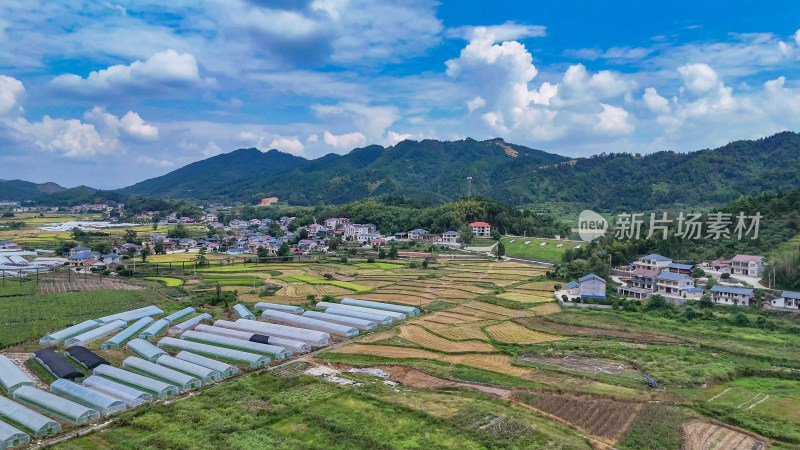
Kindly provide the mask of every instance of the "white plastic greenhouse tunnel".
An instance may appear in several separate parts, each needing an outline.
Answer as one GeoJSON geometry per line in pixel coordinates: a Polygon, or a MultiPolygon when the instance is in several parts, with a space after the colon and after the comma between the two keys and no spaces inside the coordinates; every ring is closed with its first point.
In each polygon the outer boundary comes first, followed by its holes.
{"type": "Polygon", "coordinates": [[[156,361],[159,357],[166,354],[166,352],[149,342],[138,338],[130,341],[126,344],[126,348],[142,358],[152,362],[156,361]]]}
{"type": "Polygon", "coordinates": [[[418,308],[410,306],[381,302],[348,298],[344,297],[341,301],[341,304],[355,306],[359,306],[382,310],[398,312],[410,315],[419,315],[420,311],[418,308]]]}
{"type": "Polygon", "coordinates": [[[48,335],[43,337],[39,340],[39,345],[55,345],[70,337],[80,334],[98,327],[103,323],[93,320],[88,320],[65,329],[48,335]]]}
{"type": "Polygon", "coordinates": [[[106,323],[101,326],[75,336],[68,338],[64,341],[65,345],[75,345],[84,346],[94,341],[126,327],[127,323],[121,320],[116,320],[111,322],[106,323]]]}
{"type": "Polygon", "coordinates": [[[124,401],[131,409],[145,403],[149,403],[153,401],[153,395],[144,391],[98,376],[93,375],[85,379],[81,384],[94,390],[124,401]]]}
{"type": "Polygon", "coordinates": [[[123,362],[123,367],[132,372],[176,386],[182,391],[198,388],[201,386],[202,382],[199,378],[185,374],[167,367],[134,356],[126,358],[123,362]]]}
{"type": "Polygon", "coordinates": [[[240,304],[237,304],[232,307],[234,312],[239,318],[252,320],[256,320],[255,315],[244,306],[240,304]]]}
{"type": "Polygon", "coordinates": [[[319,309],[324,309],[333,308],[342,309],[386,316],[390,317],[395,321],[403,320],[406,319],[406,314],[392,311],[380,310],[377,309],[343,304],[320,301],[315,305],[319,309]]]}
{"type": "Polygon", "coordinates": [[[139,319],[134,323],[102,344],[101,349],[118,349],[134,336],[138,336],[144,329],[153,324],[155,320],[151,317],[145,317],[139,319]]]}
{"type": "Polygon", "coordinates": [[[170,328],[168,331],[169,334],[179,334],[185,331],[193,329],[197,325],[204,320],[211,320],[212,316],[207,313],[203,313],[187,320],[170,328]]]}
{"type": "Polygon", "coordinates": [[[154,316],[163,314],[163,311],[159,308],[153,305],[144,307],[107,316],[97,319],[97,321],[105,323],[111,322],[115,320],[122,320],[126,322],[129,322],[150,316],[154,316]]]}
{"type": "Polygon", "coordinates": [[[202,343],[168,337],[164,337],[158,343],[158,347],[165,347],[197,353],[210,357],[230,362],[235,364],[246,365],[252,368],[256,368],[261,367],[270,363],[270,358],[264,355],[221,347],[202,343]]]}
{"type": "Polygon", "coordinates": [[[154,338],[172,323],[167,318],[163,318],[156,321],[140,333],[139,338],[149,340],[154,338]]]}
{"type": "Polygon", "coordinates": [[[97,391],[93,390],[86,386],[64,379],[60,379],[53,382],[50,386],[50,391],[60,396],[76,402],[88,407],[96,410],[102,415],[108,415],[125,410],[128,405],[123,401],[97,391]]]}
{"type": "Polygon", "coordinates": [[[0,355],[0,384],[5,392],[10,395],[16,389],[23,386],[34,386],[34,382],[15,364],[10,359],[3,355],[0,355]]]}
{"type": "Polygon", "coordinates": [[[162,398],[179,393],[179,387],[131,372],[107,365],[101,365],[94,369],[94,374],[104,377],[121,384],[127,385],[150,394],[157,398],[162,398]]]}
{"type": "Polygon", "coordinates": [[[294,353],[302,353],[311,351],[312,347],[308,344],[301,341],[260,334],[250,331],[246,331],[207,325],[198,325],[194,331],[198,331],[206,333],[216,334],[233,338],[263,343],[280,346],[290,350],[294,353]]]}
{"type": "Polygon", "coordinates": [[[263,322],[241,319],[239,319],[234,322],[219,320],[214,322],[215,326],[225,327],[245,331],[250,331],[272,337],[273,336],[302,341],[307,343],[314,347],[321,347],[329,344],[330,334],[326,332],[263,322]]]}
{"type": "Polygon", "coordinates": [[[6,449],[30,442],[30,437],[22,431],[4,422],[0,421],[0,449],[6,449]]]}
{"type": "Polygon", "coordinates": [[[12,394],[15,400],[28,405],[73,424],[80,425],[99,418],[101,414],[97,410],[90,408],[78,403],[30,386],[25,386],[18,389],[12,394]]]}
{"type": "Polygon", "coordinates": [[[313,311],[307,311],[302,314],[303,317],[307,317],[312,319],[316,319],[341,325],[354,327],[360,330],[369,330],[377,328],[377,323],[373,321],[332,314],[313,311]]]}
{"type": "Polygon", "coordinates": [[[324,310],[326,313],[368,320],[373,321],[381,325],[391,324],[394,320],[393,318],[379,313],[377,314],[338,308],[328,308],[324,310]]]}
{"type": "Polygon", "coordinates": [[[219,372],[223,379],[238,374],[239,370],[235,366],[200,355],[187,351],[180,351],[174,358],[185,361],[211,369],[219,372]]]}
{"type": "Polygon", "coordinates": [[[283,347],[272,345],[259,343],[221,335],[190,330],[185,332],[181,335],[181,339],[187,340],[225,347],[243,351],[268,355],[276,359],[283,359],[291,355],[291,351],[283,347]]]}
{"type": "Polygon", "coordinates": [[[161,355],[156,362],[156,363],[160,365],[200,379],[204,383],[209,383],[222,378],[222,376],[218,371],[196,364],[186,361],[167,355],[161,355]]]}
{"type": "Polygon", "coordinates": [[[254,305],[254,309],[261,310],[273,310],[286,312],[294,314],[300,314],[304,312],[303,308],[298,306],[281,304],[275,303],[263,302],[259,302],[254,305]]]}
{"type": "Polygon", "coordinates": [[[173,313],[163,318],[173,323],[196,312],[194,308],[188,307],[173,313]]]}
{"type": "Polygon", "coordinates": [[[262,318],[267,318],[274,321],[297,326],[313,330],[321,331],[343,337],[352,337],[359,334],[359,330],[354,327],[332,323],[279,311],[269,310],[265,310],[262,314],[262,318]]]}
{"type": "Polygon", "coordinates": [[[29,408],[0,395],[0,417],[11,421],[20,425],[25,432],[30,434],[34,437],[40,437],[59,432],[62,426],[57,422],[29,408]]]}

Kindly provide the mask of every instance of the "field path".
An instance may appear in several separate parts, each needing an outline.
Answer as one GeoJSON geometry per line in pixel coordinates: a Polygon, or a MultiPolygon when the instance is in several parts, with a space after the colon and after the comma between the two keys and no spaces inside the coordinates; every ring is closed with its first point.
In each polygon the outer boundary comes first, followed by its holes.
{"type": "Polygon", "coordinates": [[[748,409],[752,409],[753,408],[759,404],[770,398],[770,395],[768,394],[763,398],[749,406],[748,409]]]}
{"type": "Polygon", "coordinates": [[[28,353],[9,353],[4,354],[27,375],[34,383],[37,388],[44,390],[49,390],[48,385],[43,382],[40,377],[35,374],[25,362],[32,356],[28,353]]]}
{"type": "Polygon", "coordinates": [[[712,402],[713,401],[727,392],[732,389],[729,387],[717,394],[708,400],[708,402],[712,402]]]}

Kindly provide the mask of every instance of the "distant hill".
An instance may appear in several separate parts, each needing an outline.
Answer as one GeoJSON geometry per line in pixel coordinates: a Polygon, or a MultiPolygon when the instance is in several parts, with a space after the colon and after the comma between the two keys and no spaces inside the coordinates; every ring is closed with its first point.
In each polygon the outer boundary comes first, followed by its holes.
{"type": "Polygon", "coordinates": [[[146,180],[120,190],[124,194],[135,194],[148,197],[195,199],[221,199],[236,198],[238,194],[232,183],[247,179],[257,179],[269,174],[293,168],[309,161],[304,158],[273,150],[262,152],[254,148],[248,148],[235,151],[195,162],[162,176],[146,180]]]}
{"type": "Polygon", "coordinates": [[[800,134],[785,132],[764,139],[737,141],[719,148],[686,153],[664,151],[645,155],[613,154],[574,159],[508,143],[500,139],[477,141],[470,139],[448,142],[432,140],[404,141],[387,148],[375,145],[354,150],[345,155],[330,154],[315,160],[307,160],[273,150],[264,154],[254,149],[240,150],[188,165],[169,174],[122,189],[122,193],[209,201],[238,201],[254,205],[260,197],[273,196],[295,205],[341,204],[364,198],[390,195],[437,203],[467,196],[470,189],[466,178],[471,176],[471,194],[483,195],[515,205],[546,203],[568,203],[607,211],[646,210],[662,207],[722,205],[739,197],[800,187],[800,134]]]}
{"type": "Polygon", "coordinates": [[[0,200],[18,201],[37,200],[44,198],[49,194],[60,192],[67,189],[57,184],[50,182],[40,184],[19,180],[0,180],[0,200]]]}

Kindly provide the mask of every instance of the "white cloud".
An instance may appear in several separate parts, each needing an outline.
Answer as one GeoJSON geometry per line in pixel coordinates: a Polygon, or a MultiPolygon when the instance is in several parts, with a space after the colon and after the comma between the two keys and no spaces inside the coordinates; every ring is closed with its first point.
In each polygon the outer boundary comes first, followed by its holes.
{"type": "Polygon", "coordinates": [[[628,122],[629,113],[623,108],[602,103],[603,111],[596,116],[601,120],[593,127],[598,131],[604,134],[611,135],[622,135],[631,133],[634,129],[634,126],[628,122]]]}
{"type": "Polygon", "coordinates": [[[22,113],[23,109],[21,104],[25,93],[25,89],[21,81],[11,77],[0,75],[0,116],[12,113],[22,113]]]}
{"type": "Polygon", "coordinates": [[[355,127],[361,135],[367,137],[373,141],[378,141],[383,137],[385,130],[393,124],[398,118],[397,108],[393,106],[375,106],[353,103],[340,103],[333,105],[312,105],[312,109],[317,115],[328,123],[342,129],[355,127]]]}
{"type": "Polygon", "coordinates": [[[677,69],[684,81],[684,85],[690,92],[697,93],[703,93],[708,91],[717,86],[718,82],[718,78],[716,73],[709,65],[701,63],[695,64],[687,64],[677,69]]]}
{"type": "Polygon", "coordinates": [[[123,131],[134,137],[149,140],[153,140],[158,138],[158,128],[154,126],[145,124],[144,120],[139,115],[139,114],[129,110],[122,118],[120,121],[120,126],[123,131]]]}
{"type": "Polygon", "coordinates": [[[144,62],[138,60],[128,65],[115,65],[102,70],[92,72],[85,78],[72,74],[61,75],[52,80],[51,84],[57,88],[73,92],[84,93],[98,93],[133,87],[141,88],[174,85],[199,84],[201,80],[196,59],[191,53],[179,53],[171,49],[153,55],[144,62]]]}
{"type": "Polygon", "coordinates": [[[284,137],[280,136],[273,139],[269,146],[272,149],[276,149],[281,151],[290,153],[295,154],[302,154],[305,148],[301,141],[295,136],[289,137],[284,137]]]}
{"type": "Polygon", "coordinates": [[[334,147],[338,150],[350,150],[359,147],[363,147],[366,143],[366,137],[360,132],[347,133],[339,135],[335,135],[326,130],[323,135],[323,139],[325,143],[334,147]]]}
{"type": "Polygon", "coordinates": [[[800,29],[798,29],[793,35],[794,40],[796,44],[796,45],[800,47],[800,29]]]}
{"type": "Polygon", "coordinates": [[[467,106],[469,111],[471,112],[475,110],[483,107],[486,105],[486,101],[482,98],[478,96],[474,98],[474,99],[467,102],[467,106]]]}
{"type": "Polygon", "coordinates": [[[208,142],[205,148],[203,149],[202,154],[205,158],[207,158],[218,155],[224,152],[222,150],[213,140],[208,142]]]}
{"type": "Polygon", "coordinates": [[[316,134],[310,134],[306,140],[307,143],[317,143],[318,141],[318,135],[316,134]]]}
{"type": "Polygon", "coordinates": [[[408,133],[400,134],[390,130],[387,134],[386,143],[390,146],[396,145],[396,144],[405,140],[411,140],[420,139],[422,136],[408,133]]]}
{"type": "Polygon", "coordinates": [[[47,151],[61,154],[67,157],[89,157],[104,154],[109,154],[117,149],[117,140],[113,137],[102,137],[93,125],[84,123],[76,119],[54,119],[45,115],[40,122],[30,122],[20,117],[14,124],[17,130],[33,138],[35,144],[40,148],[47,151]]]}
{"type": "Polygon", "coordinates": [[[162,167],[172,167],[176,164],[174,162],[166,159],[158,159],[150,157],[144,156],[139,156],[136,160],[138,163],[155,166],[162,167]]]}
{"type": "Polygon", "coordinates": [[[643,96],[643,100],[650,111],[663,114],[670,112],[669,102],[665,97],[660,96],[655,88],[650,87],[645,89],[645,92],[643,96]]]}
{"type": "Polygon", "coordinates": [[[538,25],[523,24],[519,24],[513,21],[508,21],[503,24],[490,26],[466,26],[454,28],[448,31],[449,37],[458,37],[470,41],[483,36],[490,35],[494,36],[494,41],[498,42],[514,40],[535,37],[543,37],[546,33],[546,27],[538,25]]]}

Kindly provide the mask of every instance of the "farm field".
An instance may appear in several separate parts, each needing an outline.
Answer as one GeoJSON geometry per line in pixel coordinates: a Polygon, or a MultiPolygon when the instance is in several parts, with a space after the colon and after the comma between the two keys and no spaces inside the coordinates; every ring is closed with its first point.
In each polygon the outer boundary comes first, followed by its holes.
{"type": "Polygon", "coordinates": [[[144,279],[146,280],[162,282],[167,287],[175,287],[179,286],[183,284],[183,280],[181,278],[169,277],[145,277],[144,279]]]}
{"type": "Polygon", "coordinates": [[[515,256],[549,261],[560,262],[565,251],[583,243],[576,241],[559,241],[552,239],[548,239],[517,237],[507,237],[502,239],[505,246],[507,256],[515,256]],[[547,245],[539,245],[544,242],[547,245]],[[563,247],[557,247],[560,243],[563,247]]]}

